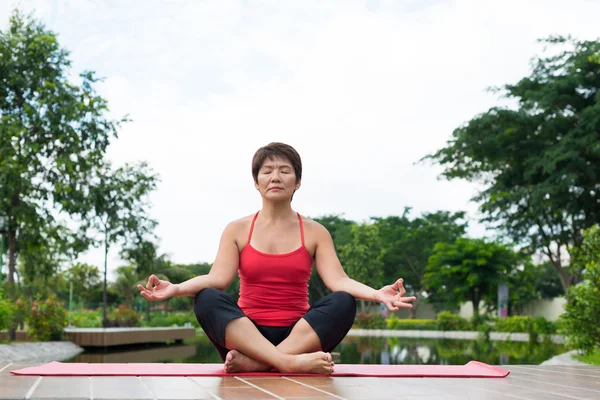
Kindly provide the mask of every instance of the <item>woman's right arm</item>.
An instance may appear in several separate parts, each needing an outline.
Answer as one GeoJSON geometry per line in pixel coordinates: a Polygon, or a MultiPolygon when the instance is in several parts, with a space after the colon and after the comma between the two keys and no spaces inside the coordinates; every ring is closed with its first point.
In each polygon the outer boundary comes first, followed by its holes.
{"type": "Polygon", "coordinates": [[[137,285],[143,297],[150,301],[156,301],[165,300],[174,296],[195,296],[197,293],[206,288],[215,288],[221,290],[225,290],[234,279],[239,265],[239,251],[235,240],[236,234],[236,222],[232,222],[225,229],[221,237],[218,252],[212,267],[208,274],[195,277],[179,284],[172,284],[167,281],[161,281],[155,275],[151,275],[146,286],[137,285]]]}

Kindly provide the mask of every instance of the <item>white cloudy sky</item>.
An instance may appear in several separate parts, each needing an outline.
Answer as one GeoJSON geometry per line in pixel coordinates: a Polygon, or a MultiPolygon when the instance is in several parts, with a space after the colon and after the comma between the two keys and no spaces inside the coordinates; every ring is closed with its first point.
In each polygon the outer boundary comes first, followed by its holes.
{"type": "MultiPolygon", "coordinates": [[[[0,5],[0,29],[5,29],[11,9],[16,5],[43,20],[48,27],[59,34],[60,43],[72,52],[73,74],[89,68],[107,79],[97,88],[108,100],[115,118],[129,113],[133,121],[124,126],[108,155],[116,163],[146,159],[162,179],[157,191],[152,196],[152,214],[159,222],[160,250],[177,262],[188,263],[214,260],[220,233],[228,221],[258,210],[261,201],[253,186],[250,171],[250,159],[257,148],[274,140],[292,144],[304,159],[304,184],[294,199],[295,210],[312,217],[336,212],[358,221],[374,216],[399,215],[405,206],[412,206],[415,213],[439,210],[466,210],[476,219],[476,205],[468,202],[476,188],[468,183],[437,181],[440,168],[414,163],[444,145],[456,127],[498,102],[497,96],[486,93],[485,88],[515,81],[529,73],[529,59],[542,50],[536,39],[552,34],[570,34],[581,39],[599,38],[600,1],[570,0],[489,1],[479,0],[255,1],[57,0],[1,0],[0,5]]],[[[81,259],[102,266],[102,251],[91,251],[81,259]]],[[[470,236],[486,235],[485,228],[473,221],[470,236]]],[[[116,250],[109,256],[112,268],[119,263],[116,250]]]]}

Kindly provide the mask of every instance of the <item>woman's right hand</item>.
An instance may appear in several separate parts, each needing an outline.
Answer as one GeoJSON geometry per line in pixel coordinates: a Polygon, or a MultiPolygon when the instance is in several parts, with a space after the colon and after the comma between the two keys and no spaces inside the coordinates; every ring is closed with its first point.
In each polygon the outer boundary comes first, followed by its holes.
{"type": "Polygon", "coordinates": [[[177,286],[173,284],[168,281],[158,279],[155,275],[151,275],[148,280],[146,287],[140,285],[136,285],[140,291],[141,295],[149,301],[161,301],[166,300],[174,296],[177,292],[177,286]]]}

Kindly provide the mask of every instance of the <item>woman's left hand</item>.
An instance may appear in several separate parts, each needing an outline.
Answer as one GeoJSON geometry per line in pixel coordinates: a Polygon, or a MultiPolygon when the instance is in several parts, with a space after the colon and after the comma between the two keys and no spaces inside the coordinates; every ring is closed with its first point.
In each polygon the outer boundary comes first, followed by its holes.
{"type": "Polygon", "coordinates": [[[417,299],[414,297],[405,297],[406,291],[403,285],[403,279],[399,279],[392,285],[388,285],[376,291],[375,300],[380,302],[386,305],[390,311],[396,311],[402,308],[412,308],[412,304],[409,303],[417,299]]]}

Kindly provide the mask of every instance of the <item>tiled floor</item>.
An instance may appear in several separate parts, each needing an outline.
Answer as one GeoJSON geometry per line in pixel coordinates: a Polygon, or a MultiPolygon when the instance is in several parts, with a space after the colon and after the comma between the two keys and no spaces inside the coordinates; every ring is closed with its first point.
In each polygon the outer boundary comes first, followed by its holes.
{"type": "Polygon", "coordinates": [[[224,377],[54,377],[12,376],[9,371],[33,364],[0,364],[0,399],[211,399],[419,399],[579,399],[600,399],[600,367],[584,366],[503,366],[512,372],[508,377],[484,379],[478,378],[385,378],[323,377],[224,377]]]}

